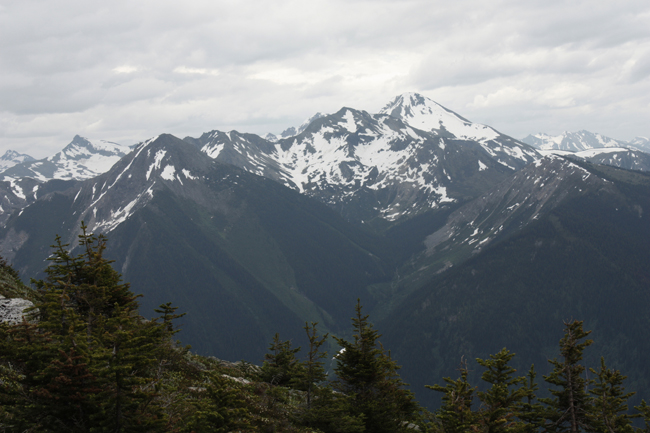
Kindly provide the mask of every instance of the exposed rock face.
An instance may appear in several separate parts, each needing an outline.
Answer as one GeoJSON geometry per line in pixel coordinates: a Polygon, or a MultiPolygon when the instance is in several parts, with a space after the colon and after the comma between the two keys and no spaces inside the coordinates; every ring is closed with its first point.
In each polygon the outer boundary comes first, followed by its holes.
{"type": "Polygon", "coordinates": [[[19,298],[6,298],[0,295],[0,322],[3,322],[11,324],[19,324],[23,319],[24,310],[33,306],[34,305],[31,301],[19,298]]]}

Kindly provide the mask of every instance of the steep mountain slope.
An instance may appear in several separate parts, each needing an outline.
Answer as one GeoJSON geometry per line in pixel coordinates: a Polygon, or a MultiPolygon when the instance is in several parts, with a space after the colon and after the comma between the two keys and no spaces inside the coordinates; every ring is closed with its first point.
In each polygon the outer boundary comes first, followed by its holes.
{"type": "Polygon", "coordinates": [[[416,93],[400,96],[379,115],[344,107],[335,114],[314,116],[296,135],[271,142],[251,134],[213,131],[197,139],[189,137],[185,140],[198,146],[207,154],[219,161],[235,165],[247,171],[267,177],[322,201],[339,212],[348,220],[380,227],[390,226],[396,221],[423,213],[447,203],[463,201],[476,196],[486,187],[502,181],[508,174],[540,157],[533,149],[488,127],[471,123],[416,93]],[[416,122],[418,130],[407,122],[416,122]],[[417,109],[418,117],[411,116],[417,109]]]}
{"type": "Polygon", "coordinates": [[[4,155],[0,159],[0,172],[5,170],[18,164],[25,162],[36,161],[33,157],[25,154],[21,154],[15,151],[11,150],[7,150],[4,155]]]}
{"type": "Polygon", "coordinates": [[[87,139],[77,135],[62,151],[50,157],[36,161],[26,161],[8,168],[0,174],[3,180],[15,180],[26,177],[30,177],[40,181],[46,181],[51,179],[80,180],[91,178],[105,172],[122,157],[130,151],[129,147],[101,140],[92,142],[87,139]]]}
{"type": "Polygon", "coordinates": [[[497,131],[489,126],[473,123],[430,99],[416,93],[406,93],[397,97],[383,108],[380,113],[390,115],[399,119],[413,127],[423,130],[433,132],[437,135],[445,137],[478,142],[485,151],[500,163],[512,169],[518,169],[538,158],[538,154],[529,146],[497,131]]]}
{"type": "MultiPolygon", "coordinates": [[[[403,374],[423,402],[431,403],[439,397],[423,389],[423,384],[439,383],[442,376],[457,376],[455,371],[462,356],[469,361],[495,353],[505,346],[517,354],[514,365],[522,375],[533,362],[541,375],[550,370],[546,360],[556,355],[563,320],[585,320],[585,329],[592,329],[595,345],[585,361],[594,367],[598,361],[592,354],[604,355],[609,365],[630,376],[626,386],[647,396],[650,390],[649,372],[645,360],[650,354],[650,340],[645,336],[650,320],[647,310],[650,282],[650,176],[608,167],[574,163],[553,158],[516,173],[513,178],[453,214],[443,232],[454,227],[456,239],[450,249],[480,238],[488,239],[496,230],[503,233],[467,260],[431,278],[420,279],[418,288],[378,324],[384,331],[384,343],[403,366],[403,374]]],[[[433,258],[443,243],[436,243],[433,258]]]]}
{"type": "Polygon", "coordinates": [[[595,164],[612,166],[629,170],[650,171],[650,154],[630,148],[614,148],[597,148],[576,152],[557,150],[539,150],[540,154],[545,155],[557,155],[577,160],[586,161],[595,164]]]}
{"type": "Polygon", "coordinates": [[[385,115],[373,115],[344,107],[336,113],[318,119],[297,136],[279,141],[277,145],[277,159],[284,165],[301,192],[322,201],[338,211],[347,219],[367,223],[376,220],[393,221],[415,215],[444,203],[467,199],[477,194],[479,188],[502,179],[510,170],[497,163],[475,143],[454,140],[419,131],[392,117],[385,115]]]}
{"type": "Polygon", "coordinates": [[[114,265],[133,286],[134,291],[145,294],[141,310],[146,317],[159,303],[172,301],[188,314],[184,321],[182,339],[201,353],[218,355],[224,358],[259,361],[275,331],[298,342],[304,338],[302,328],[306,321],[318,321],[328,330],[348,322],[348,308],[358,297],[369,298],[366,286],[389,278],[388,248],[381,241],[351,226],[327,207],[275,182],[213,160],[195,147],[169,135],[162,135],[141,144],[106,173],[65,190],[41,196],[19,215],[13,215],[0,233],[0,246],[23,276],[33,276],[42,269],[55,234],[60,234],[64,242],[74,244],[81,220],[85,221],[91,232],[103,232],[110,238],[106,255],[116,260],[114,265]]]}
{"type": "Polygon", "coordinates": [[[557,136],[552,136],[544,133],[540,133],[528,136],[522,139],[522,141],[542,150],[559,150],[577,152],[592,149],[610,147],[618,148],[625,147],[629,147],[628,143],[610,138],[597,133],[582,130],[577,132],[564,132],[557,136]]]}
{"type": "Polygon", "coordinates": [[[255,174],[269,178],[292,188],[297,188],[290,175],[274,156],[276,147],[273,143],[254,134],[243,134],[236,131],[224,132],[214,130],[203,134],[199,138],[185,137],[184,141],[194,144],[206,154],[217,161],[238,167],[255,174]]]}
{"type": "Polygon", "coordinates": [[[482,252],[487,247],[524,228],[546,214],[560,203],[580,194],[591,185],[603,181],[597,176],[593,176],[581,166],[567,159],[552,154],[512,174],[503,182],[485,192],[479,197],[464,204],[452,207],[438,215],[446,218],[441,223],[430,225],[433,230],[426,233],[419,231],[419,237],[411,240],[420,243],[422,249],[410,251],[414,254],[406,259],[397,273],[398,277],[389,283],[377,288],[389,300],[382,313],[393,308],[414,290],[430,279],[482,252]]]}
{"type": "Polygon", "coordinates": [[[604,148],[602,149],[594,149],[576,152],[574,156],[596,164],[612,166],[631,170],[650,171],[650,153],[648,153],[628,148],[604,148]]]}

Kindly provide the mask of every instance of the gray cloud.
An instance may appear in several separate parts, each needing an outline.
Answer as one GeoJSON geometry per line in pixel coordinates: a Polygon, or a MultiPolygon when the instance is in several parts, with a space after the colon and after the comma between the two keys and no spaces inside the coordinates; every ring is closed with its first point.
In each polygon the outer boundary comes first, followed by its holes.
{"type": "Polygon", "coordinates": [[[435,1],[413,0],[316,0],[308,2],[285,0],[270,3],[262,0],[214,1],[118,0],[106,6],[81,0],[7,1],[0,6],[0,152],[11,147],[40,157],[55,153],[76,134],[126,143],[138,141],[163,132],[195,136],[212,129],[236,129],[257,133],[278,132],[311,116],[315,111],[332,112],[345,105],[376,112],[396,94],[417,90],[473,120],[489,124],[517,138],[532,132],[589,129],[623,139],[650,134],[647,124],[650,65],[650,5],[644,0],[590,2],[554,0],[435,1]]]}

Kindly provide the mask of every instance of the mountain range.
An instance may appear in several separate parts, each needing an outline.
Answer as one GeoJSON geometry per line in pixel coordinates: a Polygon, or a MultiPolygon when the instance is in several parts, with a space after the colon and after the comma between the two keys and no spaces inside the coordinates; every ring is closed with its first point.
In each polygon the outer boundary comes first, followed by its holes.
{"type": "Polygon", "coordinates": [[[77,137],[44,172],[31,161],[7,169],[0,185],[0,250],[24,278],[41,276],[55,235],[74,248],[82,220],[91,232],[106,234],[109,240],[106,253],[136,293],[142,293],[141,310],[146,317],[161,303],[171,301],[186,313],[180,338],[202,354],[259,362],[275,332],[299,345],[306,344],[302,327],[306,321],[320,322],[323,330],[344,336],[357,298],[364,304],[418,396],[425,403],[433,399],[421,385],[439,382],[442,375],[453,375],[461,356],[471,359],[498,352],[504,345],[519,354],[518,367],[535,362],[544,375],[546,358],[553,356],[564,319],[584,319],[605,354],[630,376],[634,389],[650,391],[644,359],[650,352],[647,305],[650,282],[650,174],[592,163],[586,158],[540,149],[462,117],[419,94],[401,94],[375,115],[345,106],[334,114],[317,115],[307,124],[276,137],[217,130],[181,139],[165,133],[129,148],[105,142],[99,144],[77,137]],[[86,175],[75,169],[85,163],[86,175]],[[60,177],[47,181],[48,172],[60,177]]]}
{"type": "Polygon", "coordinates": [[[35,160],[34,158],[26,154],[21,154],[15,151],[11,150],[7,150],[4,155],[0,159],[0,172],[5,170],[16,165],[26,162],[30,162],[35,160]]]}
{"type": "Polygon", "coordinates": [[[630,142],[612,139],[601,134],[584,131],[576,132],[565,132],[557,136],[553,136],[542,133],[527,136],[521,140],[535,147],[544,155],[551,153],[561,155],[568,156],[598,164],[606,165],[635,170],[650,171],[650,140],[644,137],[637,137],[630,142]]]}
{"type": "MultiPolygon", "coordinates": [[[[98,175],[105,172],[122,157],[132,150],[127,146],[102,140],[91,141],[77,135],[63,150],[50,157],[40,160],[24,155],[19,159],[12,160],[20,163],[8,165],[1,175],[4,181],[21,179],[27,177],[43,182],[51,179],[74,180],[84,180],[98,175]]],[[[7,157],[8,151],[3,158],[7,157]]]]}

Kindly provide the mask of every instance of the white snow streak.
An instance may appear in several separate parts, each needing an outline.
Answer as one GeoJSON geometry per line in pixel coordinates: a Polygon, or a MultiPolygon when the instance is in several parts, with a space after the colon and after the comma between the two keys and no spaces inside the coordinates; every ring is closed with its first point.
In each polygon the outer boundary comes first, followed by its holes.
{"type": "Polygon", "coordinates": [[[146,175],[146,179],[149,180],[151,174],[154,169],[159,169],[163,158],[164,158],[166,154],[165,150],[159,149],[156,153],[154,157],[154,161],[150,166],[148,170],[146,175]]]}

